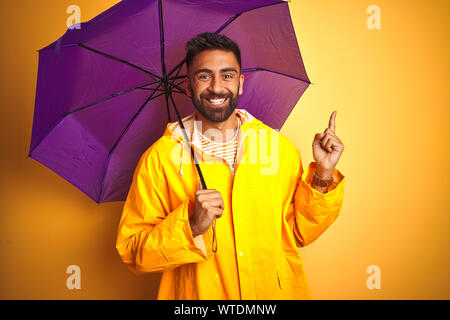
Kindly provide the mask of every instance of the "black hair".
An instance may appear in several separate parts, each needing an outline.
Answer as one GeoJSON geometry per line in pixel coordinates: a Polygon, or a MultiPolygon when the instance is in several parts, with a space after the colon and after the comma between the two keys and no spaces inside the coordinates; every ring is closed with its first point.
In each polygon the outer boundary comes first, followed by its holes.
{"type": "Polygon", "coordinates": [[[216,49],[233,52],[238,62],[240,69],[241,67],[241,57],[240,50],[237,44],[232,40],[224,35],[206,32],[197,35],[189,40],[186,44],[186,64],[188,69],[192,61],[195,56],[203,51],[216,49]]]}

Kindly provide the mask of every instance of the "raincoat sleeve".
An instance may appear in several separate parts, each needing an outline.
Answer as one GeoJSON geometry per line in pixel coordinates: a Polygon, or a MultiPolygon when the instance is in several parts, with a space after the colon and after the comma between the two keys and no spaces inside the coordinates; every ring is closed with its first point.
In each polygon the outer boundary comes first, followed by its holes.
{"type": "Polygon", "coordinates": [[[169,195],[168,184],[165,180],[156,152],[146,152],[140,159],[133,176],[132,183],[124,205],[117,235],[116,247],[123,262],[127,264],[132,271],[138,274],[142,273],[169,270],[184,264],[204,261],[213,254],[210,243],[211,231],[194,238],[189,223],[189,211],[193,212],[193,202],[189,199],[176,206],[173,210],[169,211],[169,195]]]}
{"type": "Polygon", "coordinates": [[[316,162],[311,162],[305,172],[303,170],[300,158],[299,168],[300,168],[297,180],[296,188],[292,202],[293,210],[294,214],[290,215],[294,219],[291,223],[296,242],[298,246],[303,247],[313,242],[333,223],[340,213],[343,201],[344,187],[345,179],[341,172],[335,169],[333,175],[333,184],[329,187],[328,192],[324,194],[312,188],[311,184],[316,167],[316,162]]]}

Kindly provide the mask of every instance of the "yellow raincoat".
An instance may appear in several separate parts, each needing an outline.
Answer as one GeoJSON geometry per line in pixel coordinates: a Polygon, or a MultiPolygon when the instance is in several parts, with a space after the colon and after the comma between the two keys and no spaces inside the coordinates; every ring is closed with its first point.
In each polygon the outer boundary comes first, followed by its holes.
{"type": "Polygon", "coordinates": [[[325,195],[310,187],[315,168],[312,162],[304,172],[299,152],[289,140],[254,117],[243,109],[236,109],[236,115],[241,118],[240,139],[234,177],[225,160],[199,152],[199,140],[195,138],[194,113],[182,119],[197,156],[208,189],[215,189],[221,193],[225,205],[222,217],[216,220],[217,253],[212,252],[212,227],[204,234],[193,238],[188,219],[193,213],[194,194],[199,187],[199,178],[187,144],[177,122],[169,123],[163,136],[150,147],[141,157],[135,171],[130,189],[124,206],[117,237],[116,247],[122,259],[136,274],[163,271],[157,299],[311,299],[310,293],[298,247],[308,245],[316,239],[330,226],[340,213],[343,199],[344,177],[336,168],[334,174],[334,182],[325,195]]]}

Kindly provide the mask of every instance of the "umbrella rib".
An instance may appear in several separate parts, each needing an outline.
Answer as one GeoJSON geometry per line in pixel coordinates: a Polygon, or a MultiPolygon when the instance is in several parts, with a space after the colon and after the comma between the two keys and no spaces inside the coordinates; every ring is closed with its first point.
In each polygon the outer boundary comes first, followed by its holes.
{"type": "MultiPolygon", "coordinates": [[[[122,92],[115,93],[109,96],[84,106],[78,108],[67,112],[63,114],[57,122],[48,131],[29,153],[29,156],[31,156],[32,152],[40,145],[55,127],[57,127],[60,122],[69,115],[93,106],[97,104],[108,100],[123,94],[131,92],[138,89],[142,89],[140,85],[139,87],[137,87],[121,91],[122,92]]],[[[158,81],[143,85],[144,86],[150,85],[152,84],[160,82],[158,81]]]]}
{"type": "Polygon", "coordinates": [[[158,0],[159,17],[160,37],[161,60],[161,63],[163,78],[166,78],[165,57],[165,51],[164,32],[163,18],[162,5],[162,0],[158,0]]]}
{"type": "Polygon", "coordinates": [[[222,26],[217,30],[213,33],[217,34],[221,32],[223,30],[230,24],[235,20],[241,15],[243,15],[241,14],[248,11],[244,11],[244,12],[239,13],[234,16],[231,18],[222,26]]]}
{"type": "MultiPolygon", "coordinates": [[[[164,89],[160,89],[144,88],[139,88],[137,89],[152,91],[166,92],[166,90],[164,89]]],[[[182,93],[184,92],[172,90],[174,92],[183,94],[182,93]]]]}
{"type": "Polygon", "coordinates": [[[178,88],[179,90],[180,91],[175,90],[172,88],[171,87],[170,91],[173,92],[179,93],[187,95],[185,91],[183,90],[182,92],[181,90],[178,86],[184,82],[184,81],[185,80],[181,81],[175,84],[174,81],[173,81],[168,84],[174,87],[174,88],[178,88]]]}
{"type": "MultiPolygon", "coordinates": [[[[179,74],[179,73],[181,70],[182,66],[184,63],[185,59],[183,59],[183,63],[179,65],[178,69],[177,67],[177,71],[175,77],[176,78],[179,74]]],[[[171,78],[174,79],[174,77],[171,78]]]]}
{"type": "Polygon", "coordinates": [[[173,73],[174,72],[178,69],[181,69],[182,65],[184,64],[186,59],[184,57],[183,60],[176,65],[168,74],[168,77],[170,77],[173,73]]]}
{"type": "Polygon", "coordinates": [[[184,78],[187,78],[187,75],[176,75],[176,76],[169,78],[172,80],[184,78]]]}
{"type": "MultiPolygon", "coordinates": [[[[99,196],[97,202],[100,203],[103,192],[103,183],[109,163],[113,151],[114,151],[121,139],[134,121],[143,109],[147,104],[149,102],[154,99],[155,99],[164,94],[165,93],[161,93],[155,96],[154,96],[156,92],[155,90],[147,99],[131,119],[114,144],[110,150],[108,154],[108,156],[104,170],[102,176],[100,184],[100,189],[99,196]]],[[[162,84],[158,85],[157,89],[161,86],[161,85],[162,84]]]]}
{"type": "Polygon", "coordinates": [[[213,33],[218,33],[222,31],[230,24],[235,20],[241,15],[244,13],[259,9],[266,7],[286,3],[289,1],[280,1],[275,3],[265,5],[258,7],[253,8],[245,11],[243,11],[237,14],[231,18],[221,27],[215,32],[213,33]]]}
{"type": "Polygon", "coordinates": [[[311,84],[312,83],[308,80],[305,80],[294,76],[279,72],[278,72],[263,68],[248,68],[246,69],[242,69],[241,72],[250,72],[263,71],[273,73],[291,78],[311,84]]]}
{"type": "MultiPolygon", "coordinates": [[[[184,63],[184,59],[182,64],[179,64],[179,66],[176,73],[174,77],[170,77],[170,79],[168,76],[168,80],[173,80],[169,82],[172,84],[173,84],[177,78],[182,67],[184,63]]],[[[180,83],[184,82],[184,80],[181,82],[180,83]]]]}
{"type": "Polygon", "coordinates": [[[81,43],[78,43],[78,46],[85,49],[104,56],[119,62],[123,63],[143,72],[149,75],[155,79],[153,80],[157,80],[157,79],[161,80],[162,78],[149,71],[142,68],[125,60],[116,57],[100,51],[93,48],[87,46],[81,43]]]}
{"type": "Polygon", "coordinates": [[[186,58],[182,58],[184,59],[173,68],[175,69],[173,69],[169,72],[168,77],[170,77],[172,79],[176,78],[178,76],[179,72],[181,69],[186,60],[186,58]],[[176,70],[177,72],[175,77],[171,77],[171,76],[176,70]]]}
{"type": "Polygon", "coordinates": [[[150,89],[151,90],[155,90],[151,88],[146,88],[146,87],[154,84],[159,83],[162,81],[158,80],[138,87],[135,88],[138,89],[146,89],[146,90],[150,89]]]}
{"type": "Polygon", "coordinates": [[[179,87],[179,84],[183,83],[185,81],[183,81],[181,82],[177,84],[176,84],[172,82],[168,82],[168,86],[169,85],[175,88],[176,88],[181,91],[181,93],[185,94],[186,95],[187,95],[186,91],[183,88],[179,87]]]}
{"type": "Polygon", "coordinates": [[[164,89],[166,92],[165,101],[166,99],[166,109],[168,117],[168,122],[170,123],[171,122],[171,118],[169,105],[168,100],[168,93],[167,95],[168,87],[166,70],[165,61],[165,50],[164,29],[164,24],[163,15],[162,0],[158,0],[158,6],[159,22],[160,36],[161,64],[163,79],[162,78],[164,89]]]}
{"type": "Polygon", "coordinates": [[[139,89],[154,90],[156,89],[144,88],[142,87],[146,86],[160,82],[158,81],[155,82],[149,83],[142,86],[140,86],[125,90],[112,94],[111,95],[96,101],[89,104],[67,112],[63,115],[65,116],[83,110],[87,108],[115,97],[120,95],[134,91],[139,89]]]}

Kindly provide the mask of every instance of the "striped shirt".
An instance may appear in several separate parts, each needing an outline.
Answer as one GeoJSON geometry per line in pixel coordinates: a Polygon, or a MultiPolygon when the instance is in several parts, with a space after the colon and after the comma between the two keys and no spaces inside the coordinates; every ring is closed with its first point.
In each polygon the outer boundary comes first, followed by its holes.
{"type": "Polygon", "coordinates": [[[203,152],[213,156],[218,157],[225,160],[230,167],[232,174],[234,175],[235,162],[238,145],[239,141],[238,136],[239,136],[240,120],[237,116],[237,121],[238,125],[233,138],[226,142],[222,143],[215,142],[211,140],[200,132],[200,130],[196,130],[198,135],[201,146],[203,152]]]}

